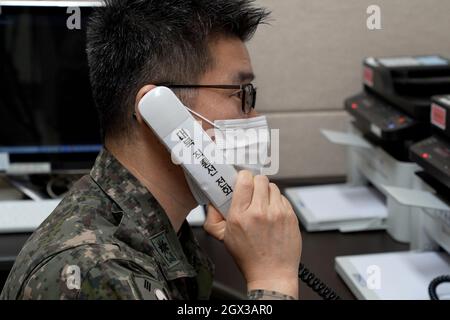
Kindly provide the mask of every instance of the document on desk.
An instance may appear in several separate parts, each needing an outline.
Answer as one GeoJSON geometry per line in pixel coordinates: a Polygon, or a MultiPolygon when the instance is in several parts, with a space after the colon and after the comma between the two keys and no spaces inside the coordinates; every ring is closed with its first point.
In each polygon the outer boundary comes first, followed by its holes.
{"type": "Polygon", "coordinates": [[[376,190],[366,186],[354,186],[343,184],[336,184],[332,185],[306,187],[292,188],[286,189],[286,192],[294,203],[300,212],[306,208],[317,223],[324,222],[350,220],[355,220],[371,218],[380,218],[382,219],[387,217],[387,208],[383,198],[376,190]]]}
{"type": "MultiPolygon", "coordinates": [[[[356,256],[336,257],[336,270],[352,291],[359,299],[376,300],[394,300],[398,299],[413,300],[429,300],[428,285],[435,278],[442,275],[450,274],[450,257],[447,253],[431,252],[402,252],[362,255],[356,256]]],[[[450,284],[442,284],[439,288],[438,293],[442,298],[450,299],[450,284]]]]}
{"type": "Polygon", "coordinates": [[[335,131],[330,130],[320,129],[321,133],[331,142],[335,144],[347,146],[352,147],[357,147],[369,149],[373,147],[363,138],[355,134],[351,133],[335,131]]]}
{"type": "Polygon", "coordinates": [[[446,211],[450,211],[450,207],[440,199],[433,193],[427,191],[402,188],[390,186],[382,185],[381,188],[383,189],[398,202],[403,205],[407,206],[423,208],[446,211]]]}

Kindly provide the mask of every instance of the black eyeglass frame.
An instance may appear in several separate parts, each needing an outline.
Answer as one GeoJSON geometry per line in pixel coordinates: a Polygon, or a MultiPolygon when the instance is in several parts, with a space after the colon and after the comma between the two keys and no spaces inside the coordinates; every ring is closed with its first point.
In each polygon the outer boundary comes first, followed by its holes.
{"type": "MultiPolygon", "coordinates": [[[[202,85],[196,84],[188,85],[164,83],[161,83],[156,86],[164,86],[169,88],[178,89],[201,88],[224,89],[235,89],[242,93],[241,97],[242,105],[242,112],[245,114],[249,114],[254,108],[255,110],[257,88],[251,83],[246,84],[242,85],[202,85]],[[249,102],[247,105],[247,100],[249,102]],[[245,107],[248,106],[248,108],[245,107]]],[[[235,95],[236,93],[229,96],[235,95]]]]}

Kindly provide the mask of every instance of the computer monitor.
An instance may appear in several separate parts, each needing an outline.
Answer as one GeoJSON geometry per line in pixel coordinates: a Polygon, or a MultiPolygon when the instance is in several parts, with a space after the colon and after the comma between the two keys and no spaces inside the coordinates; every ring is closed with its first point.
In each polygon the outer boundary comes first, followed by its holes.
{"type": "Polygon", "coordinates": [[[86,51],[86,25],[93,6],[99,6],[98,2],[79,1],[77,9],[68,9],[69,4],[73,6],[78,3],[57,1],[0,1],[1,10],[0,17],[0,171],[8,173],[21,174],[85,171],[91,167],[101,147],[100,129],[91,91],[86,51]]]}

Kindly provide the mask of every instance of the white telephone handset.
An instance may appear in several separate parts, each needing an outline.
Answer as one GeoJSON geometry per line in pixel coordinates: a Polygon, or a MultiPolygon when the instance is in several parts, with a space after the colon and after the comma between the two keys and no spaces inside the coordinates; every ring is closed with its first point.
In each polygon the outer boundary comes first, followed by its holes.
{"type": "MultiPolygon", "coordinates": [[[[216,208],[226,217],[230,207],[235,183],[237,176],[237,172],[233,166],[221,161],[217,163],[205,156],[203,147],[214,143],[205,131],[171,90],[165,87],[156,87],[145,95],[139,103],[138,109],[145,122],[159,138],[170,152],[175,148],[180,146],[195,157],[204,157],[202,163],[184,162],[180,159],[176,159],[191,176],[216,208]]],[[[324,299],[341,299],[338,295],[301,264],[299,270],[299,278],[307,284],[324,299]]],[[[171,157],[177,156],[176,151],[171,157]]]]}
{"type": "Polygon", "coordinates": [[[215,207],[226,217],[230,207],[233,193],[233,189],[236,181],[237,173],[236,169],[231,165],[227,164],[223,161],[215,161],[205,153],[205,148],[212,143],[214,143],[208,135],[173,92],[168,87],[156,87],[147,93],[141,100],[138,105],[138,109],[144,121],[159,138],[170,152],[176,148],[182,148],[183,153],[190,155],[189,160],[198,160],[196,161],[186,161],[178,156],[176,152],[172,153],[172,158],[175,157],[177,163],[181,164],[188,173],[194,180],[215,207]]]}

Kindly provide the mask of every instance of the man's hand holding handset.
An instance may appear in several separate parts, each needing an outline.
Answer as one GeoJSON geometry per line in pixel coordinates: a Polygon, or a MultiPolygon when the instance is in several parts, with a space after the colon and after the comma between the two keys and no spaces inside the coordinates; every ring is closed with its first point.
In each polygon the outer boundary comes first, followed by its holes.
{"type": "Polygon", "coordinates": [[[254,176],[248,171],[239,171],[236,183],[231,206],[226,219],[212,206],[208,206],[208,213],[204,228],[210,235],[223,242],[241,270],[247,282],[248,291],[258,290],[275,291],[298,299],[298,269],[300,261],[302,243],[298,220],[290,203],[280,192],[279,188],[264,176],[254,176]]]}

